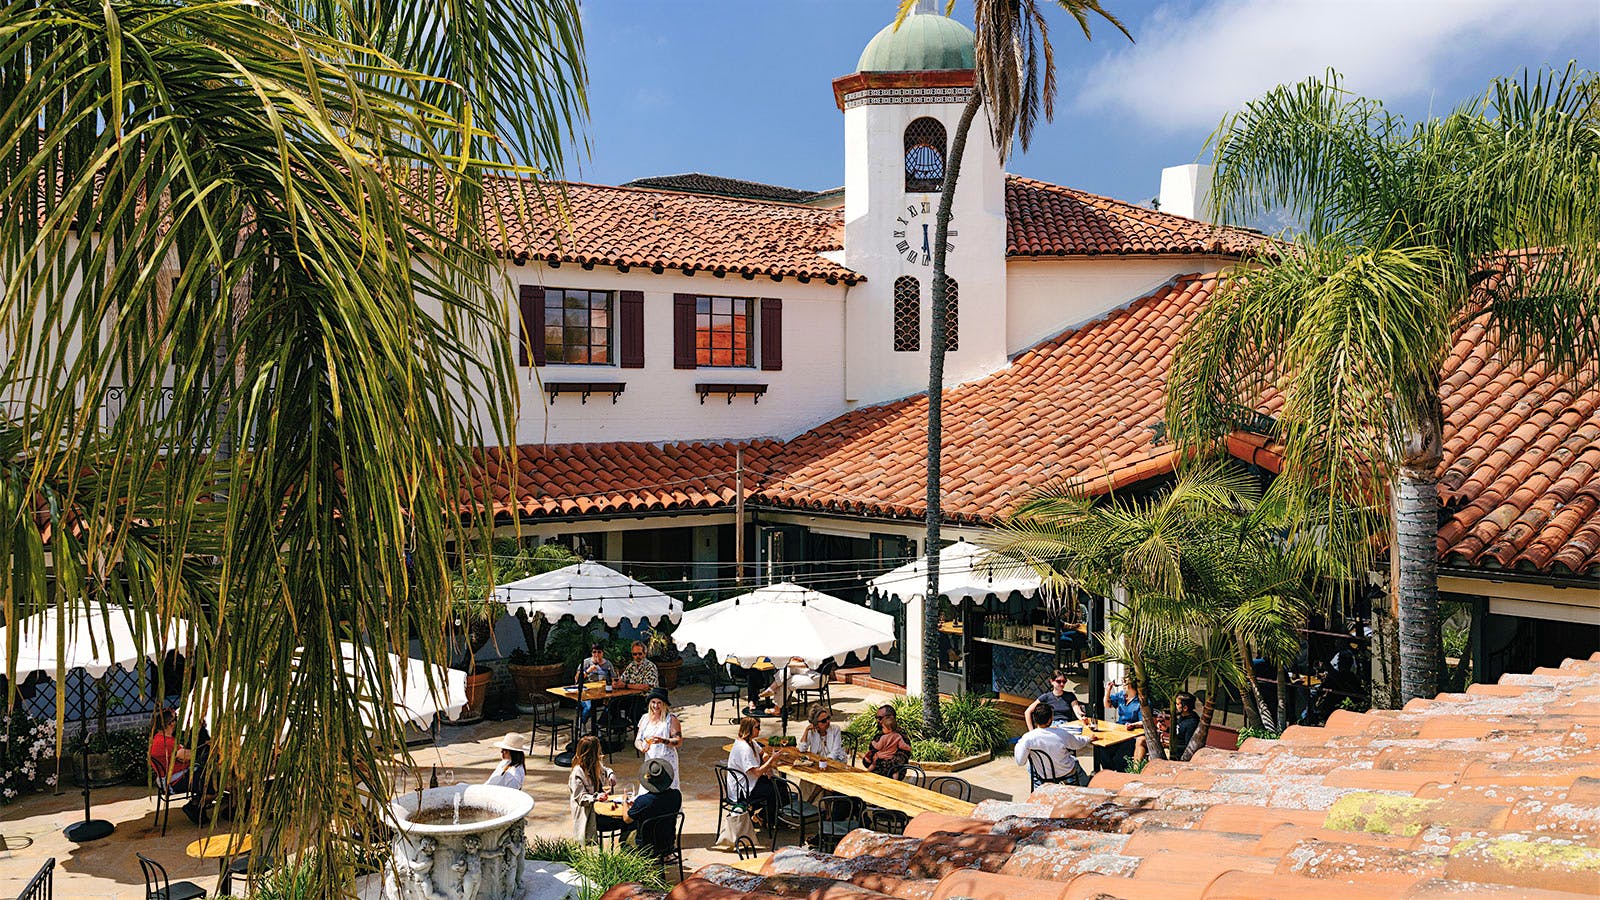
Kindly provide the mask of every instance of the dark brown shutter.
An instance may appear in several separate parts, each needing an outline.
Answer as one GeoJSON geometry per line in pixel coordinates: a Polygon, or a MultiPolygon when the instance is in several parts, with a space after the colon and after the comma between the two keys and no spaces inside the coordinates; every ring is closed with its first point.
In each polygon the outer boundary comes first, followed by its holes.
{"type": "Polygon", "coordinates": [[[696,341],[696,296],[692,294],[674,294],[674,368],[679,369],[693,369],[697,367],[696,341]]]}
{"type": "Polygon", "coordinates": [[[546,362],[544,324],[544,288],[537,285],[521,285],[519,293],[521,332],[519,339],[519,366],[544,366],[546,362]]]}
{"type": "Polygon", "coordinates": [[[619,323],[619,364],[621,368],[644,368],[644,300],[642,291],[621,291],[620,296],[619,323]]]}
{"type": "Polygon", "coordinates": [[[782,300],[778,298],[762,298],[760,302],[761,306],[760,335],[760,368],[764,370],[781,370],[783,366],[782,355],[782,300]]]}

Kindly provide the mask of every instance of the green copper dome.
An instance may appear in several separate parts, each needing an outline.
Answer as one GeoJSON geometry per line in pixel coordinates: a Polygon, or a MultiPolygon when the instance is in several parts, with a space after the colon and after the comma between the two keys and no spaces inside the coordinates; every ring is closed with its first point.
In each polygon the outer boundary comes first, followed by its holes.
{"type": "Polygon", "coordinates": [[[925,71],[934,70],[964,70],[974,68],[974,34],[966,26],[946,16],[934,14],[908,15],[897,31],[891,23],[872,38],[861,55],[857,67],[857,72],[925,71]]]}

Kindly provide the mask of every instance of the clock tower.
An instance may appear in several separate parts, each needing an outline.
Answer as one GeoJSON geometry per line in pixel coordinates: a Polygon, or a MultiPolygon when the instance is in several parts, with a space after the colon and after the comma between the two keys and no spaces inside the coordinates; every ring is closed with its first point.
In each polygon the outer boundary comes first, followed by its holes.
{"type": "MultiPolygon", "coordinates": [[[[870,405],[926,390],[930,339],[935,219],[946,166],[960,116],[973,85],[973,34],[964,25],[931,9],[933,3],[922,3],[896,30],[890,23],[868,43],[854,73],[834,80],[835,98],[845,118],[845,265],[867,277],[865,283],[852,287],[846,297],[846,400],[870,405]]],[[[946,364],[947,386],[990,374],[1005,365],[1005,178],[981,109],[969,133],[954,200],[945,267],[955,290],[946,364]]]]}

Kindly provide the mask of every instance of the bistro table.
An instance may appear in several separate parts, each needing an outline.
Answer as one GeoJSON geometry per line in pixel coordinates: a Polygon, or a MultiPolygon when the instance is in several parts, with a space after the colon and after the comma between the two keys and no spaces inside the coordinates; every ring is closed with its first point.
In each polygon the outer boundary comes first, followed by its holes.
{"type": "Polygon", "coordinates": [[[816,785],[824,791],[857,798],[870,805],[900,812],[913,817],[924,812],[933,812],[962,817],[971,816],[976,804],[832,760],[826,760],[826,768],[822,768],[818,757],[810,754],[796,753],[796,762],[778,767],[779,771],[796,780],[816,785]]]}
{"type": "MultiPolygon", "coordinates": [[[[1131,749],[1122,746],[1143,736],[1143,727],[1137,723],[1130,726],[1126,726],[1103,720],[1097,720],[1092,729],[1091,743],[1096,771],[1111,768],[1111,763],[1127,759],[1131,756],[1131,749]]],[[[1068,730],[1081,734],[1081,726],[1074,724],[1068,726],[1068,730]]]]}
{"type": "MultiPolygon", "coordinates": [[[[547,688],[548,695],[577,704],[581,711],[581,701],[597,702],[603,705],[620,698],[638,696],[647,692],[650,688],[639,688],[623,686],[617,686],[608,691],[604,682],[589,682],[584,684],[581,695],[574,685],[547,688]]],[[[578,741],[582,714],[573,717],[572,732],[572,740],[574,744],[578,741]]],[[[598,723],[600,715],[597,711],[593,720],[598,723]]]]}
{"type": "Polygon", "coordinates": [[[760,874],[765,865],[771,857],[771,854],[764,854],[748,859],[741,859],[734,862],[726,863],[731,867],[746,872],[754,874],[760,874]]]}
{"type": "Polygon", "coordinates": [[[190,842],[185,848],[185,855],[191,858],[219,860],[218,882],[219,888],[225,878],[228,865],[233,858],[249,852],[252,846],[251,835],[220,834],[190,842]]]}

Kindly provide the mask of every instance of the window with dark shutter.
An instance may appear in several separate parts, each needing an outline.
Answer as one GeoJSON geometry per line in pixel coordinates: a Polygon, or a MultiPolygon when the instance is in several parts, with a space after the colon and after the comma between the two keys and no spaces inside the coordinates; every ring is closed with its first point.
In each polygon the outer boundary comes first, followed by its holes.
{"type": "Polygon", "coordinates": [[[782,300],[778,298],[763,298],[760,302],[760,368],[764,370],[781,370],[783,365],[782,356],[782,300]]]}
{"type": "Polygon", "coordinates": [[[959,350],[959,295],[958,282],[945,275],[946,293],[945,324],[945,348],[947,352],[959,350]]]}
{"type": "Polygon", "coordinates": [[[920,349],[920,282],[915,276],[900,276],[895,280],[893,290],[893,351],[916,351],[920,349]]]}
{"type": "Polygon", "coordinates": [[[538,285],[522,285],[519,290],[520,326],[518,362],[522,366],[542,366],[546,364],[545,343],[545,293],[543,287],[538,285]]]}
{"type": "Polygon", "coordinates": [[[693,369],[697,367],[696,352],[696,296],[692,294],[674,294],[674,367],[678,369],[693,369]]]}
{"type": "Polygon", "coordinates": [[[644,300],[642,291],[621,291],[620,296],[618,330],[618,352],[620,368],[644,368],[644,300]]]}

